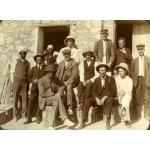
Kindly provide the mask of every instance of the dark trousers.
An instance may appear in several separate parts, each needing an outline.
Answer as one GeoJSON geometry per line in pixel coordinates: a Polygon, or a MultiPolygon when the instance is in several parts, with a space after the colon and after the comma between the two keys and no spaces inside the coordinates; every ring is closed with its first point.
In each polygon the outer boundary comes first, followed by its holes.
{"type": "Polygon", "coordinates": [[[86,87],[82,85],[84,84],[81,82],[78,84],[78,89],[77,87],[78,91],[78,95],[79,103],[83,102],[87,99],[91,97],[92,85],[92,83],[88,84],[86,87]]]}
{"type": "Polygon", "coordinates": [[[56,95],[46,98],[46,106],[51,106],[51,108],[49,112],[49,115],[46,115],[50,117],[46,118],[46,120],[50,126],[53,126],[54,124],[55,118],[57,114],[57,112],[59,112],[61,119],[63,122],[66,118],[67,120],[67,116],[65,108],[63,102],[62,98],[58,92],[56,95]]]}
{"type": "Polygon", "coordinates": [[[36,120],[37,120],[41,121],[42,119],[42,112],[39,107],[38,98],[38,89],[35,91],[31,91],[31,93],[29,99],[28,105],[27,108],[27,119],[32,119],[33,115],[34,110],[36,114],[36,120]]]}
{"type": "MultiPolygon", "coordinates": [[[[95,99],[91,98],[87,99],[86,99],[85,103],[84,101],[83,110],[82,119],[85,123],[87,121],[88,115],[89,110],[92,105],[94,107],[98,106],[95,99]]],[[[106,116],[107,120],[110,120],[111,119],[112,105],[112,98],[108,97],[105,101],[103,107],[103,112],[106,116]]]]}
{"type": "Polygon", "coordinates": [[[27,80],[16,78],[14,78],[13,89],[13,112],[14,116],[18,115],[22,115],[24,118],[26,111],[27,106],[28,94],[28,84],[27,80]],[[21,102],[20,99],[20,95],[21,97],[21,102]],[[19,107],[19,103],[20,101],[20,105],[19,107]],[[20,108],[22,109],[19,109],[20,108]]]}
{"type": "Polygon", "coordinates": [[[140,119],[141,117],[142,109],[144,102],[144,96],[145,86],[145,82],[144,77],[138,77],[138,81],[137,85],[135,89],[136,99],[135,101],[137,118],[140,119]]]}

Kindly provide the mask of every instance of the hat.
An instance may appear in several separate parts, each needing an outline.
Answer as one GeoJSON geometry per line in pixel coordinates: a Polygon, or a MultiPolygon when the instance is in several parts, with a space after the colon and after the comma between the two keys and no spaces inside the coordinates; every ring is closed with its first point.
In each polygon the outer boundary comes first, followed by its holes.
{"type": "Polygon", "coordinates": [[[75,42],[75,38],[73,38],[73,37],[69,35],[69,36],[66,37],[64,41],[65,45],[67,45],[67,41],[70,39],[73,40],[74,44],[75,42]]]}
{"type": "Polygon", "coordinates": [[[49,49],[54,49],[54,46],[52,45],[48,45],[47,47],[47,51],[49,49]]]}
{"type": "Polygon", "coordinates": [[[104,67],[105,67],[107,71],[109,70],[109,66],[106,64],[100,64],[96,67],[96,71],[99,72],[99,68],[104,67]]]}
{"type": "Polygon", "coordinates": [[[52,65],[47,65],[45,71],[48,72],[56,72],[56,65],[54,64],[50,64],[52,65]]]}
{"type": "Polygon", "coordinates": [[[116,67],[117,69],[121,68],[125,70],[129,73],[129,69],[127,64],[122,62],[123,63],[121,63],[117,66],[116,67]]]}
{"type": "Polygon", "coordinates": [[[92,57],[94,57],[94,53],[92,51],[88,50],[87,50],[82,53],[83,57],[87,57],[85,56],[89,53],[92,57]]]}
{"type": "Polygon", "coordinates": [[[137,49],[141,49],[145,47],[145,44],[140,44],[136,45],[137,49]]]}
{"type": "Polygon", "coordinates": [[[24,48],[20,50],[19,49],[19,54],[24,53],[26,53],[26,55],[29,50],[28,48],[24,48]]]}
{"type": "Polygon", "coordinates": [[[43,56],[47,55],[48,53],[48,51],[46,50],[43,51],[43,56]]]}
{"type": "Polygon", "coordinates": [[[37,54],[33,57],[35,62],[37,58],[37,57],[41,57],[43,60],[43,55],[41,54],[37,54]]]}
{"type": "Polygon", "coordinates": [[[62,53],[63,55],[68,54],[72,55],[71,54],[71,50],[67,48],[63,50],[62,53]]]}
{"type": "Polygon", "coordinates": [[[101,34],[108,34],[108,29],[102,29],[100,30],[101,34]]]}

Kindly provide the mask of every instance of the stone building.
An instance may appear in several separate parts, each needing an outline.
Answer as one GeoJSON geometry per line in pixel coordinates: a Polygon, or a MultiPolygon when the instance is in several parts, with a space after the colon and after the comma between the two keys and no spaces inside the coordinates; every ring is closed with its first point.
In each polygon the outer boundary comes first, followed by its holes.
{"type": "Polygon", "coordinates": [[[54,44],[55,50],[59,51],[64,45],[64,40],[66,36],[70,34],[75,37],[77,46],[81,52],[83,48],[84,49],[89,48],[93,49],[94,43],[99,37],[99,30],[102,28],[107,28],[109,31],[109,38],[114,42],[117,48],[117,38],[121,36],[126,37],[127,41],[127,45],[132,51],[133,57],[137,56],[136,44],[143,43],[146,45],[146,54],[150,57],[150,26],[148,21],[141,21],[143,20],[138,21],[116,20],[118,21],[112,20],[33,20],[35,21],[29,20],[19,20],[21,21],[15,20],[4,20],[0,22],[0,94],[1,92],[7,70],[8,64],[12,64],[13,60],[17,58],[19,49],[26,47],[30,49],[27,58],[33,66],[34,61],[33,60],[33,55],[38,51],[40,52],[47,47],[48,44],[54,44]]]}

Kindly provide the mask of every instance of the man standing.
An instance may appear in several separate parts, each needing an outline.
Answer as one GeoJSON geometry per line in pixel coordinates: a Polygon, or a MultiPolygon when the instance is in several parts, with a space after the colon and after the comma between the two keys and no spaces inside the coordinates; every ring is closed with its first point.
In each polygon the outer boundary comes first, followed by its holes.
{"type": "Polygon", "coordinates": [[[58,65],[63,59],[64,61],[63,53],[62,53],[65,48],[66,50],[66,48],[71,50],[71,58],[72,58],[77,62],[79,63],[79,58],[78,49],[74,48],[75,43],[75,39],[71,36],[67,36],[65,40],[64,41],[64,42],[66,46],[66,47],[61,49],[59,53],[56,61],[58,65]]]}
{"type": "Polygon", "coordinates": [[[28,75],[30,67],[30,65],[28,61],[26,60],[27,50],[29,49],[24,49],[19,52],[20,58],[15,61],[15,63],[12,68],[10,72],[11,74],[11,78],[13,85],[13,109],[14,117],[16,117],[16,121],[21,118],[21,116],[25,117],[26,110],[27,106],[28,92],[28,75]],[[18,105],[20,96],[21,94],[21,107],[20,105],[21,110],[19,110],[19,106],[18,105]]]}
{"type": "Polygon", "coordinates": [[[27,110],[27,119],[24,123],[24,124],[28,124],[32,122],[33,110],[36,110],[36,122],[39,124],[41,122],[42,118],[42,113],[40,109],[39,110],[38,98],[39,94],[38,87],[38,83],[39,79],[45,75],[45,67],[43,65],[43,56],[40,54],[38,54],[34,56],[34,61],[36,62],[36,66],[32,67],[29,73],[29,80],[32,85],[31,84],[30,94],[27,110]]]}
{"type": "Polygon", "coordinates": [[[57,73],[56,71],[56,76],[59,80],[63,81],[66,91],[67,100],[68,110],[68,114],[71,115],[73,114],[73,89],[76,85],[77,84],[79,75],[78,74],[78,65],[76,61],[75,63],[75,60],[71,58],[71,53],[70,49],[67,48],[62,51],[64,59],[65,60],[63,60],[59,63],[57,73]]]}
{"type": "Polygon", "coordinates": [[[124,63],[126,63],[129,67],[130,69],[132,58],[131,50],[127,48],[126,48],[125,44],[126,46],[126,42],[125,38],[119,38],[118,40],[119,48],[116,52],[116,65],[118,65],[123,62],[124,63]]]}
{"type": "Polygon", "coordinates": [[[70,121],[68,119],[65,108],[63,102],[62,98],[63,88],[63,84],[59,79],[55,77],[56,68],[55,65],[48,65],[46,68],[46,75],[40,79],[39,79],[38,83],[39,93],[39,106],[42,111],[45,109],[45,106],[51,106],[51,111],[49,115],[52,116],[49,119],[49,127],[52,129],[54,125],[54,122],[57,112],[59,112],[61,118],[65,125],[69,126],[73,126],[74,124],[70,121]]]}
{"type": "Polygon", "coordinates": [[[89,108],[92,106],[102,106],[104,107],[104,111],[103,112],[106,116],[106,129],[110,130],[110,123],[112,108],[113,98],[115,98],[117,94],[117,90],[115,81],[113,77],[109,77],[106,73],[109,69],[109,67],[105,64],[101,64],[96,67],[97,72],[99,72],[99,77],[96,78],[93,84],[93,87],[92,94],[91,98],[86,99],[85,103],[83,107],[82,121],[78,129],[85,127],[85,123],[87,120],[89,108]]]}
{"type": "Polygon", "coordinates": [[[137,51],[138,49],[139,56],[134,59],[133,60],[131,64],[131,76],[133,80],[133,83],[136,97],[137,111],[137,116],[139,120],[141,118],[142,108],[144,104],[144,116],[146,120],[150,120],[150,59],[146,56],[144,55],[145,49],[145,45],[143,44],[138,44],[137,47],[137,51]]]}
{"type": "Polygon", "coordinates": [[[114,62],[115,58],[115,51],[114,46],[111,40],[109,39],[108,38],[108,31],[107,29],[103,29],[99,32],[101,32],[101,39],[95,42],[94,48],[93,53],[94,51],[94,55],[96,59],[96,61],[99,65],[99,63],[107,64],[111,70],[111,68],[114,62]]]}

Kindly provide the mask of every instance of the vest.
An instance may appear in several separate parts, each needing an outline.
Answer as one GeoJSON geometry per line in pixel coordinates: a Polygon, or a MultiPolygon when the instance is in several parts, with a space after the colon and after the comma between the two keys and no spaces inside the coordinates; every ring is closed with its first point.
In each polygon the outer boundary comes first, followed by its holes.
{"type": "Polygon", "coordinates": [[[84,62],[84,79],[85,81],[90,79],[90,78],[94,77],[95,73],[94,75],[95,69],[94,63],[96,62],[92,61],[91,62],[90,66],[88,66],[86,59],[84,62]]]}
{"type": "Polygon", "coordinates": [[[25,79],[25,81],[28,77],[29,64],[27,60],[23,61],[19,59],[18,58],[15,70],[15,76],[16,78],[25,79]]]}

